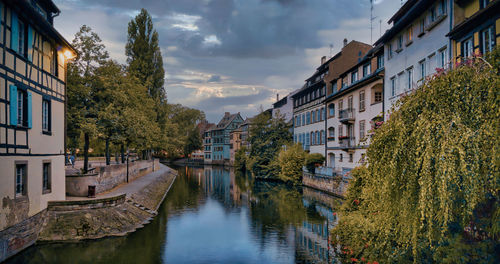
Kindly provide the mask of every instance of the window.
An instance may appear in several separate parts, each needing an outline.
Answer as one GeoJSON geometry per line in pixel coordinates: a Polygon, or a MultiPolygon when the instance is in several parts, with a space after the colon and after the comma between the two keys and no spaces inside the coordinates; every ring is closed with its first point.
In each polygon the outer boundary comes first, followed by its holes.
{"type": "Polygon", "coordinates": [[[412,89],[413,83],[413,68],[409,68],[408,70],[407,68],[407,89],[410,90],[412,89]]]}
{"type": "Polygon", "coordinates": [[[383,68],[384,66],[384,56],[382,55],[378,55],[377,58],[377,69],[383,68]]]}
{"type": "Polygon", "coordinates": [[[351,73],[351,83],[353,83],[357,81],[358,81],[358,72],[357,70],[351,73]]]}
{"type": "Polygon", "coordinates": [[[294,123],[295,127],[298,127],[298,123],[299,125],[298,120],[298,116],[295,116],[294,123]]]}
{"type": "Polygon", "coordinates": [[[312,132],[310,133],[311,141],[311,145],[315,145],[315,139],[314,132],[312,132]]]}
{"type": "Polygon", "coordinates": [[[302,114],[302,125],[303,127],[306,123],[306,121],[305,114],[302,114]]]}
{"type": "Polygon", "coordinates": [[[365,120],[361,120],[359,124],[359,132],[360,140],[362,140],[365,136],[365,120]]]}
{"type": "Polygon", "coordinates": [[[465,58],[471,57],[473,52],[474,44],[472,41],[472,38],[468,38],[462,42],[462,53],[465,58]]]}
{"type": "Polygon", "coordinates": [[[328,130],[328,136],[330,139],[331,137],[333,141],[334,140],[335,134],[335,132],[334,127],[329,127],[328,130]]]}
{"type": "Polygon", "coordinates": [[[351,154],[353,153],[349,154],[349,162],[352,163],[353,161],[353,154],[351,154]]]}
{"type": "Polygon", "coordinates": [[[316,111],[312,111],[312,122],[310,123],[315,123],[316,121],[316,111]]]}
{"type": "Polygon", "coordinates": [[[338,92],[337,91],[337,81],[335,81],[337,80],[333,81],[332,86],[332,93],[338,92]]]}
{"type": "Polygon", "coordinates": [[[491,51],[495,45],[495,39],[494,30],[493,26],[491,26],[481,32],[481,52],[484,54],[491,51]]]}
{"type": "Polygon", "coordinates": [[[320,143],[320,134],[317,130],[315,133],[316,140],[315,141],[318,146],[320,143]]]}
{"type": "Polygon", "coordinates": [[[425,80],[426,74],[425,59],[419,62],[420,74],[420,80],[425,80]]]}
{"type": "Polygon", "coordinates": [[[435,6],[434,6],[430,8],[429,15],[429,20],[431,23],[435,21],[436,19],[436,11],[435,6]]]}
{"type": "Polygon", "coordinates": [[[396,77],[393,77],[390,79],[391,83],[391,96],[393,96],[393,98],[396,94],[396,77]]]}
{"type": "Polygon", "coordinates": [[[388,47],[388,60],[392,58],[393,56],[393,51],[392,44],[389,44],[388,47]]]}
{"type": "Polygon", "coordinates": [[[27,164],[25,163],[19,163],[17,164],[16,165],[16,169],[15,174],[16,172],[15,179],[15,197],[24,196],[27,194],[27,164]]]}
{"type": "Polygon", "coordinates": [[[425,19],[421,19],[419,23],[419,36],[422,36],[425,32],[425,19]]]}
{"type": "Polygon", "coordinates": [[[375,99],[375,103],[377,103],[382,102],[383,98],[382,97],[382,92],[380,91],[375,91],[374,95],[375,99]]]}
{"type": "Polygon", "coordinates": [[[438,16],[441,16],[446,14],[446,0],[441,0],[438,5],[438,16]]]}
{"type": "Polygon", "coordinates": [[[43,170],[42,189],[45,194],[46,193],[51,191],[51,163],[49,162],[44,162],[43,165],[43,170]]]}
{"type": "Polygon", "coordinates": [[[338,108],[339,113],[338,113],[340,117],[341,112],[343,108],[343,102],[342,98],[339,102],[339,108],[338,106],[339,110],[338,108]]]}
{"type": "Polygon", "coordinates": [[[347,101],[348,105],[348,109],[351,109],[349,110],[353,109],[353,97],[352,95],[348,97],[348,103],[347,101]]]}
{"type": "Polygon", "coordinates": [[[403,36],[401,35],[399,35],[397,41],[397,45],[398,51],[402,49],[403,45],[403,36]]]}
{"type": "Polygon", "coordinates": [[[45,99],[43,99],[42,102],[42,131],[46,131],[47,132],[51,130],[51,109],[50,101],[45,99]]]}
{"type": "Polygon", "coordinates": [[[348,83],[347,77],[346,77],[342,79],[342,88],[347,87],[348,83]]]}
{"type": "Polygon", "coordinates": [[[406,44],[409,45],[412,43],[413,39],[413,26],[411,26],[407,29],[406,38],[406,44]]]}
{"type": "Polygon", "coordinates": [[[338,136],[341,137],[343,136],[343,127],[344,126],[340,125],[338,127],[338,136]]]}
{"type": "Polygon", "coordinates": [[[316,122],[317,122],[321,121],[320,112],[320,111],[318,108],[316,111],[316,122]]]}
{"type": "Polygon", "coordinates": [[[27,103],[28,105],[27,99],[27,95],[26,91],[18,89],[17,92],[18,93],[17,100],[17,119],[18,125],[27,127],[28,126],[27,121],[27,114],[28,110],[27,103]]]}
{"type": "Polygon", "coordinates": [[[438,52],[438,65],[439,67],[444,69],[447,66],[446,51],[448,49],[444,48],[438,52]]]}
{"type": "Polygon", "coordinates": [[[334,117],[335,115],[335,107],[334,103],[332,103],[328,105],[329,113],[329,117],[334,117]]]}
{"type": "Polygon", "coordinates": [[[306,118],[306,123],[308,126],[311,122],[311,112],[307,112],[306,116],[307,120],[306,118]]]}
{"type": "Polygon", "coordinates": [[[362,91],[360,91],[359,98],[359,110],[360,112],[365,110],[365,94],[364,90],[362,91]]]}
{"type": "Polygon", "coordinates": [[[371,65],[369,62],[367,65],[366,63],[363,67],[363,77],[364,77],[368,76],[371,72],[371,65]]]}
{"type": "Polygon", "coordinates": [[[324,119],[324,108],[321,108],[320,111],[320,121],[323,121],[324,119]]]}
{"type": "Polygon", "coordinates": [[[320,144],[323,145],[325,141],[325,131],[323,130],[321,130],[320,135],[320,144]]]}
{"type": "Polygon", "coordinates": [[[18,20],[19,37],[18,38],[19,43],[18,46],[19,47],[18,52],[21,56],[25,56],[25,38],[26,34],[25,25],[21,20],[18,20]]]}
{"type": "Polygon", "coordinates": [[[341,152],[339,159],[340,162],[343,162],[343,155],[341,152]]]}

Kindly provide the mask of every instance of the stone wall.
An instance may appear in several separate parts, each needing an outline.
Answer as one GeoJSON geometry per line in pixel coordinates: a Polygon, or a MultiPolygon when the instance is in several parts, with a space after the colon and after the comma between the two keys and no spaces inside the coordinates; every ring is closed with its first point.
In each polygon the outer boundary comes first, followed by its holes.
{"type": "MultiPolygon", "coordinates": [[[[72,196],[84,197],[88,195],[88,185],[96,185],[96,194],[108,191],[118,186],[119,185],[127,182],[127,163],[123,164],[115,164],[107,166],[96,167],[95,173],[86,175],[66,175],[66,191],[67,195],[72,196]]],[[[132,181],[137,178],[143,176],[159,169],[160,167],[158,158],[153,160],[142,160],[129,162],[128,167],[128,182],[132,181]]]]}
{"type": "Polygon", "coordinates": [[[96,209],[109,207],[113,207],[124,203],[126,198],[126,194],[122,194],[114,197],[105,198],[88,200],[68,201],[52,201],[48,203],[47,211],[51,211],[74,211],[92,209],[96,209]]]}
{"type": "Polygon", "coordinates": [[[304,172],[302,181],[303,185],[316,189],[327,192],[340,197],[344,197],[348,182],[345,178],[337,176],[333,177],[326,177],[304,172]]]}
{"type": "Polygon", "coordinates": [[[17,253],[35,243],[37,239],[43,224],[46,213],[46,210],[39,213],[20,222],[4,230],[0,231],[0,262],[1,262],[17,253]]]}

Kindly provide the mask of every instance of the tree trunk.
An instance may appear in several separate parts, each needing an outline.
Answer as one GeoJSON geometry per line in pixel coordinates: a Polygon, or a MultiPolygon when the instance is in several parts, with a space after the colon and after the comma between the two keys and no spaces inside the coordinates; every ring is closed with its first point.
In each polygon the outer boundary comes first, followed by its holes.
{"type": "Polygon", "coordinates": [[[88,133],[84,133],[84,160],[83,171],[85,175],[88,171],[88,164],[89,146],[89,135],[88,133]]]}
{"type": "Polygon", "coordinates": [[[121,144],[121,162],[122,164],[125,163],[125,155],[124,144],[121,144]]]}
{"type": "Polygon", "coordinates": [[[110,165],[110,155],[109,142],[109,138],[106,138],[105,145],[105,151],[106,161],[106,165],[110,165]]]}

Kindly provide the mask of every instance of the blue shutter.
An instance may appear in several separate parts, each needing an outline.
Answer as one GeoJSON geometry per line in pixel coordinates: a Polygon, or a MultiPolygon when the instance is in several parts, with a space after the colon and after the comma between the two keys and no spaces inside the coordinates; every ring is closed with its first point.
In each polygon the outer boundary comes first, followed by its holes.
{"type": "Polygon", "coordinates": [[[28,24],[28,47],[27,51],[28,53],[28,60],[31,62],[33,62],[33,55],[34,35],[33,37],[34,33],[33,29],[30,24],[29,26],[28,24]]]}
{"type": "Polygon", "coordinates": [[[28,91],[27,94],[27,124],[28,128],[32,128],[32,93],[28,91]]]}
{"type": "Polygon", "coordinates": [[[15,12],[11,12],[11,49],[12,49],[17,52],[19,51],[19,24],[17,15],[15,12]]]}
{"type": "Polygon", "coordinates": [[[17,94],[18,96],[17,87],[14,85],[12,84],[9,86],[10,90],[10,124],[16,126],[17,124],[17,94]]]}

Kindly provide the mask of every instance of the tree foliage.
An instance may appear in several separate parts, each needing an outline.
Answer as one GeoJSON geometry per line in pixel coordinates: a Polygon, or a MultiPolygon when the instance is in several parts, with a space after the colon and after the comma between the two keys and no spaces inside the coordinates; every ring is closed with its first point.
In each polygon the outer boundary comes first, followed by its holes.
{"type": "Polygon", "coordinates": [[[280,180],[284,182],[296,185],[301,185],[302,183],[303,166],[305,161],[306,154],[301,145],[302,144],[294,144],[288,146],[280,151],[277,159],[280,169],[278,176],[280,180]]]}
{"type": "Polygon", "coordinates": [[[314,173],[315,171],[316,166],[324,164],[325,158],[322,154],[318,153],[311,153],[306,156],[304,164],[310,173],[314,173]]]}
{"type": "Polygon", "coordinates": [[[250,169],[255,176],[266,178],[277,178],[279,171],[279,165],[275,162],[271,162],[277,157],[279,152],[284,145],[290,144],[292,140],[292,136],[289,125],[285,121],[283,117],[278,117],[272,118],[270,112],[262,112],[252,119],[252,123],[250,127],[250,135],[249,139],[251,147],[249,157],[247,161],[250,169]]]}
{"type": "Polygon", "coordinates": [[[393,263],[499,263],[500,213],[499,209],[500,123],[500,81],[498,61],[500,50],[498,47],[490,56],[493,67],[478,58],[472,59],[448,72],[441,70],[414,92],[403,98],[386,123],[376,130],[367,153],[369,165],[352,171],[353,180],[350,184],[339,224],[335,229],[332,238],[341,245],[340,255],[346,263],[352,259],[393,263]]]}

